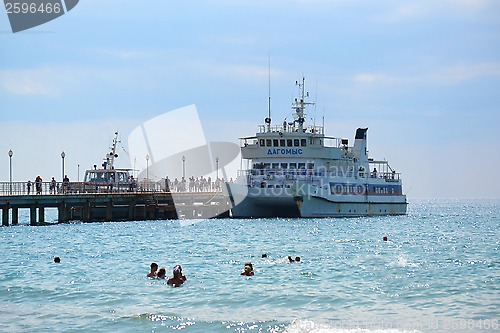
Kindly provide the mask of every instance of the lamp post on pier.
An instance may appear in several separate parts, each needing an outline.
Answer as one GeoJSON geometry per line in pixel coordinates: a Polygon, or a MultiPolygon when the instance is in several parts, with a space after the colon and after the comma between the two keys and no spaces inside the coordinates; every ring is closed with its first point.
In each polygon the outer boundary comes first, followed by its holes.
{"type": "Polygon", "coordinates": [[[64,180],[65,172],[65,165],[64,160],[66,155],[64,151],[63,150],[61,154],[62,162],[62,176],[61,180],[64,180]]]}
{"type": "Polygon", "coordinates": [[[219,157],[216,157],[216,181],[218,178],[219,165],[218,167],[219,164],[219,157]]]}
{"type": "Polygon", "coordinates": [[[10,149],[8,153],[9,159],[9,180],[10,187],[9,185],[10,190],[9,191],[10,195],[12,195],[12,161],[13,151],[10,149]]]}
{"type": "Polygon", "coordinates": [[[146,177],[147,187],[149,191],[149,170],[148,172],[149,166],[149,159],[150,157],[148,153],[146,156],[147,165],[146,172],[146,177]]]}
{"type": "Polygon", "coordinates": [[[185,164],[186,158],[183,154],[182,159],[182,176],[185,180],[185,164]]]}

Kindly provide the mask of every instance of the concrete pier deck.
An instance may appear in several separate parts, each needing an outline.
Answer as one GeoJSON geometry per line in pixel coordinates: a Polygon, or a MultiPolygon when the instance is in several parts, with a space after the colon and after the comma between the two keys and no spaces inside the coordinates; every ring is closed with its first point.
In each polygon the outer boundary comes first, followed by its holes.
{"type": "Polygon", "coordinates": [[[127,191],[120,192],[114,191],[103,193],[71,193],[71,192],[51,194],[44,193],[40,194],[27,194],[23,184],[2,183],[0,187],[0,208],[2,212],[2,226],[17,225],[19,222],[19,209],[26,208],[30,210],[30,225],[34,226],[45,223],[45,208],[58,208],[58,222],[62,223],[74,220],[86,222],[107,221],[174,219],[208,218],[229,216],[230,200],[221,192],[168,192],[155,189],[127,191]],[[19,191],[21,184],[24,189],[19,191]]]}

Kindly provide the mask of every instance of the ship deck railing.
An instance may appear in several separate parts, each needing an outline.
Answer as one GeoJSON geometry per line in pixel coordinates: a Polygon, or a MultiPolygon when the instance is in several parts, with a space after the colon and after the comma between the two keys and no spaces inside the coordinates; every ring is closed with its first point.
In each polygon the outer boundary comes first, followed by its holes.
{"type": "MultiPolygon", "coordinates": [[[[298,131],[298,127],[291,125],[285,125],[287,126],[281,125],[275,125],[271,126],[265,125],[258,125],[258,134],[273,132],[278,133],[294,133],[298,131]]],[[[322,126],[314,125],[310,125],[303,128],[304,133],[311,133],[320,135],[324,135],[324,127],[322,126]]]]}
{"type": "Polygon", "coordinates": [[[383,179],[387,182],[401,182],[401,174],[396,172],[360,172],[336,170],[337,171],[319,171],[316,169],[252,169],[248,170],[238,170],[238,176],[257,178],[264,178],[270,180],[275,177],[283,178],[292,180],[301,178],[310,177],[316,178],[329,177],[333,178],[340,177],[350,178],[355,177],[360,178],[383,179]]]}

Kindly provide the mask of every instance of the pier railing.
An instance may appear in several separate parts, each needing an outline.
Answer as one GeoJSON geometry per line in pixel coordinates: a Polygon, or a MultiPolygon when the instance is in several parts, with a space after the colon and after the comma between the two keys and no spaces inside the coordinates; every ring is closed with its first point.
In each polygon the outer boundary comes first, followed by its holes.
{"type": "Polygon", "coordinates": [[[13,195],[45,195],[99,193],[114,193],[137,192],[202,192],[209,191],[220,192],[222,188],[213,186],[208,189],[201,190],[199,189],[194,190],[194,186],[189,186],[189,182],[184,186],[177,186],[174,188],[166,188],[165,182],[156,182],[143,180],[135,183],[126,183],[117,182],[110,184],[79,182],[71,182],[67,183],[59,182],[42,182],[37,186],[34,181],[29,186],[27,182],[0,182],[0,195],[4,196],[13,195]]]}

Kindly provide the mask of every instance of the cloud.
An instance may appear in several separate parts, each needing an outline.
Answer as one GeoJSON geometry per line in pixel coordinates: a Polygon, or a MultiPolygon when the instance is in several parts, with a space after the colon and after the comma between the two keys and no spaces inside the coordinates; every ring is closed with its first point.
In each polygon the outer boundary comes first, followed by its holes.
{"type": "Polygon", "coordinates": [[[97,53],[113,59],[126,60],[145,60],[148,58],[154,57],[157,52],[140,50],[122,49],[97,49],[97,53]]]}
{"type": "Polygon", "coordinates": [[[355,82],[363,84],[412,84],[416,83],[423,84],[458,84],[479,79],[496,78],[500,78],[500,62],[486,62],[488,63],[470,64],[460,64],[429,71],[426,73],[403,75],[397,75],[385,73],[362,73],[356,74],[351,78],[355,82]]]}
{"type": "MultiPolygon", "coordinates": [[[[446,0],[441,2],[431,1],[415,1],[395,2],[391,4],[385,9],[374,15],[375,20],[381,23],[395,23],[418,19],[437,18],[456,16],[468,19],[474,18],[474,14],[488,14],[486,16],[492,14],[498,18],[493,8],[497,6],[497,2],[490,0],[446,0]]],[[[485,15],[481,15],[479,18],[484,19],[485,15]]]]}
{"type": "Polygon", "coordinates": [[[19,95],[31,95],[54,96],[58,95],[58,90],[54,85],[51,78],[56,74],[52,69],[44,68],[39,69],[23,70],[4,70],[0,71],[0,89],[12,94],[19,95]]]}
{"type": "Polygon", "coordinates": [[[484,63],[469,65],[462,64],[443,69],[430,77],[439,82],[449,83],[453,84],[482,78],[495,77],[500,77],[500,62],[491,62],[489,63],[484,63]]]}

